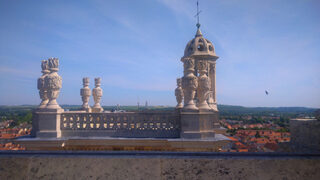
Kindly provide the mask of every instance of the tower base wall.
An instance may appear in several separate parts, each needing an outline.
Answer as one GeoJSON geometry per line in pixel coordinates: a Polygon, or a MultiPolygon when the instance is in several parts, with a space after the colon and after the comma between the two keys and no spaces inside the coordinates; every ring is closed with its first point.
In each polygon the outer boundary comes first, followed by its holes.
{"type": "Polygon", "coordinates": [[[218,128],[219,121],[218,116],[218,112],[212,111],[189,111],[183,110],[181,113],[181,131],[180,136],[181,138],[196,139],[202,139],[213,138],[215,137],[215,133],[214,128],[218,128]]]}

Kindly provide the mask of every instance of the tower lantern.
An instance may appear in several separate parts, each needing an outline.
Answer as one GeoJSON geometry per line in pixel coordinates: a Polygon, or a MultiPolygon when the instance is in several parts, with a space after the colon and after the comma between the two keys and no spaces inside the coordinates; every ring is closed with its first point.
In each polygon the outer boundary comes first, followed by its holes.
{"type": "Polygon", "coordinates": [[[183,95],[184,105],[182,106],[179,100],[176,108],[181,111],[181,137],[186,138],[210,138],[214,137],[215,133],[214,129],[219,127],[217,102],[216,97],[216,61],[219,57],[216,55],[214,46],[208,39],[204,38],[200,30],[199,15],[200,14],[198,1],[197,4],[197,30],[194,38],[188,42],[185,48],[184,54],[181,60],[183,63],[184,71],[184,75],[181,79],[182,91],[181,93],[176,93],[176,97],[183,95]]]}

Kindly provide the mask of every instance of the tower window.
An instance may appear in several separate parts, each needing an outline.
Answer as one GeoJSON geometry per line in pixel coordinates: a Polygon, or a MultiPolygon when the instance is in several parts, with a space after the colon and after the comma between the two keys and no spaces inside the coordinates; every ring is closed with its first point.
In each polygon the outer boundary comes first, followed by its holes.
{"type": "Polygon", "coordinates": [[[203,51],[204,50],[204,46],[202,45],[198,45],[198,47],[197,47],[199,51],[203,51]]]}
{"type": "Polygon", "coordinates": [[[213,48],[210,44],[209,46],[209,50],[212,51],[213,51],[213,48]]]}

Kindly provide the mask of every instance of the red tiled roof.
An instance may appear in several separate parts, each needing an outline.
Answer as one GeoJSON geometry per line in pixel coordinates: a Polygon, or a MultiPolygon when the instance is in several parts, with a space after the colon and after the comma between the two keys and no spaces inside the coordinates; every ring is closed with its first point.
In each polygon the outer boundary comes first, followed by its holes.
{"type": "Polygon", "coordinates": [[[248,149],[238,149],[238,152],[248,152],[248,149]]]}
{"type": "Polygon", "coordinates": [[[266,143],[264,146],[265,148],[275,151],[280,147],[275,143],[266,143]]]}
{"type": "Polygon", "coordinates": [[[227,137],[231,140],[233,141],[237,141],[239,140],[233,137],[227,137]]]}

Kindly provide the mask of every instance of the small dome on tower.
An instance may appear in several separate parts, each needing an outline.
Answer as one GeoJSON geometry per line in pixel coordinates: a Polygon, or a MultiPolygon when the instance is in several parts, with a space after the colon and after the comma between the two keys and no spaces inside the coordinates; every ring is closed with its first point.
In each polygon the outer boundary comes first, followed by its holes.
{"type": "Polygon", "coordinates": [[[204,38],[199,28],[198,28],[196,33],[195,38],[188,42],[184,52],[184,57],[198,56],[209,57],[214,59],[214,60],[218,58],[218,56],[216,56],[214,47],[212,43],[208,40],[204,38]]]}

